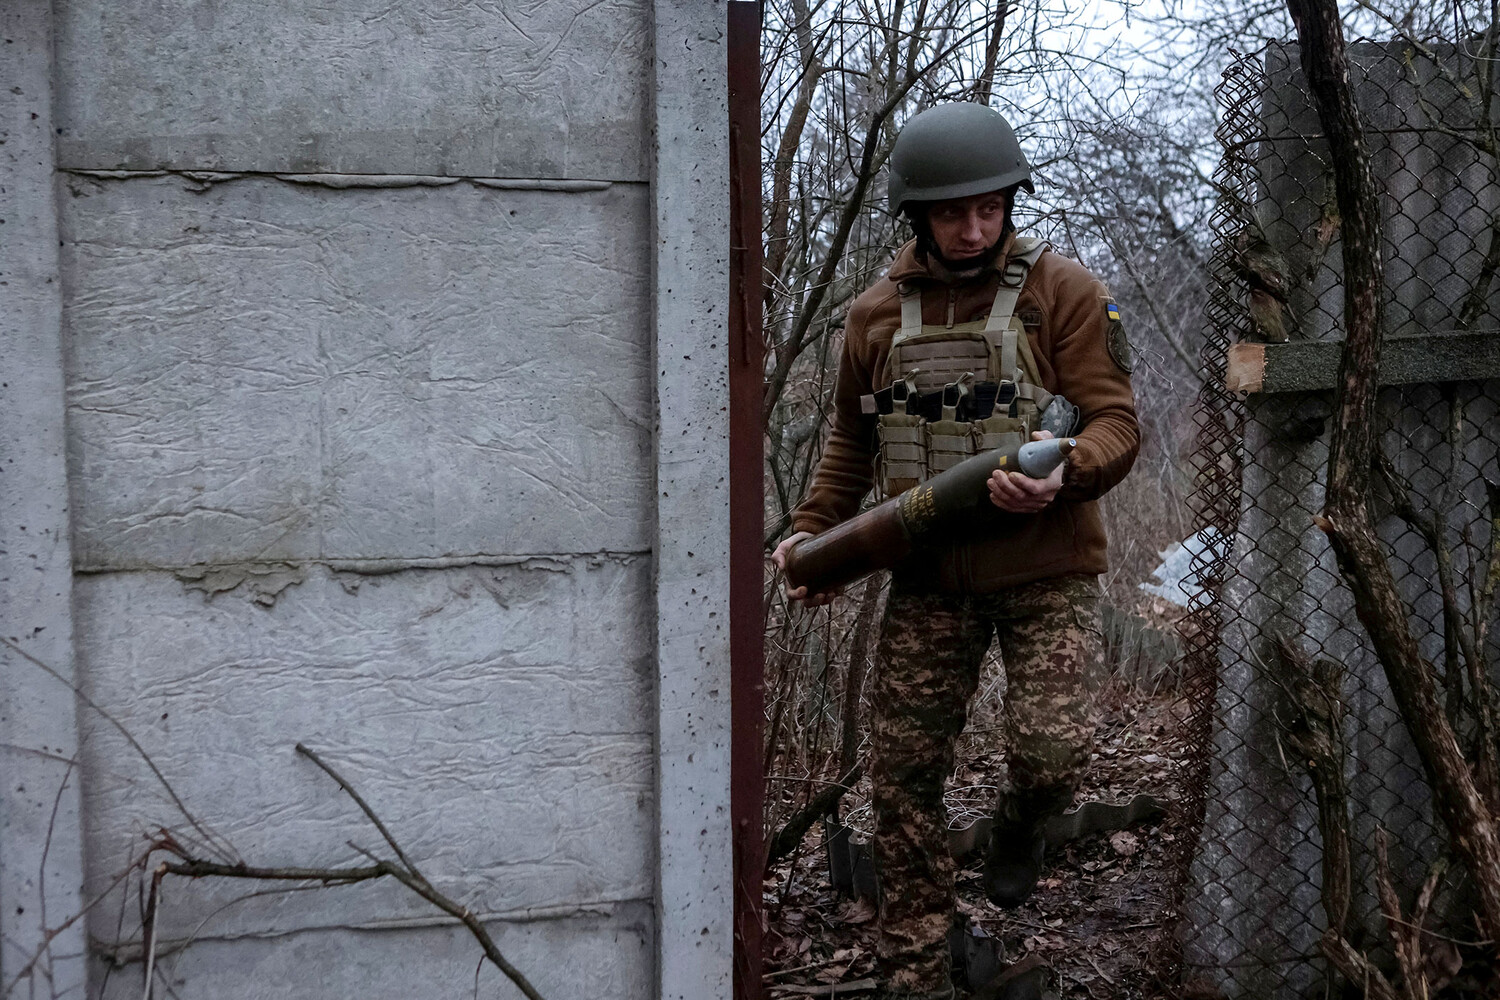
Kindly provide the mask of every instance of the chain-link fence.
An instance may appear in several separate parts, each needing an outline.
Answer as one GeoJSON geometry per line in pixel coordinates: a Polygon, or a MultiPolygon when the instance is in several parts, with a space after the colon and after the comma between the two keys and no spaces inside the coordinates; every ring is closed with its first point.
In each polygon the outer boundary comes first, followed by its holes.
{"type": "MultiPolygon", "coordinates": [[[[1165,955],[1191,997],[1266,998],[1360,995],[1342,993],[1318,949],[1324,929],[1325,824],[1347,816],[1353,895],[1344,936],[1380,964],[1390,957],[1376,893],[1375,830],[1388,831],[1392,880],[1407,905],[1445,849],[1446,833],[1432,811],[1427,780],[1325,536],[1314,523],[1323,506],[1343,303],[1340,226],[1331,166],[1293,45],[1235,58],[1217,92],[1222,109],[1213,280],[1198,411],[1193,507],[1202,535],[1195,571],[1208,584],[1182,622],[1189,717],[1184,725],[1180,926],[1165,955]],[[1314,775],[1322,760],[1306,744],[1317,679],[1330,677],[1342,698],[1323,708],[1336,774],[1314,775]],[[1315,786],[1332,792],[1321,813],[1315,786]]],[[[1500,663],[1494,619],[1500,492],[1500,383],[1493,368],[1500,304],[1500,194],[1494,64],[1481,49],[1404,40],[1350,46],[1351,76],[1383,196],[1387,331],[1387,342],[1380,413],[1384,437],[1373,510],[1423,654],[1432,665],[1447,714],[1467,750],[1494,738],[1482,718],[1500,663]]],[[[1462,960],[1476,933],[1462,877],[1440,877],[1429,923],[1434,947],[1462,960]]],[[[1432,975],[1436,991],[1453,978],[1451,959],[1432,975]]],[[[1446,989],[1463,993],[1465,972],[1446,989]]]]}

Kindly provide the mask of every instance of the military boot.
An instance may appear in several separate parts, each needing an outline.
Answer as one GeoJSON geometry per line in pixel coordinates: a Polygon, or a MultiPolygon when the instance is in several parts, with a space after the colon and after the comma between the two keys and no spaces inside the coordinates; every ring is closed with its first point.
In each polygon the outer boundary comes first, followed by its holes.
{"type": "Polygon", "coordinates": [[[1073,796],[1073,788],[1055,786],[1028,790],[1013,790],[1002,794],[998,802],[990,840],[984,859],[983,886],[988,899],[999,907],[1009,909],[1020,905],[1028,899],[1039,880],[1045,848],[1044,826],[1049,817],[1060,813],[1070,804],[1073,796]]]}

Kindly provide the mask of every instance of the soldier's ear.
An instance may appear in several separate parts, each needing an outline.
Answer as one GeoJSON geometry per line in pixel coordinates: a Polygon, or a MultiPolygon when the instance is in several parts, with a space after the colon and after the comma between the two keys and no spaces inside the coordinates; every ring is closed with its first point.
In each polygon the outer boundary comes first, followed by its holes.
{"type": "Polygon", "coordinates": [[[902,212],[908,224],[916,235],[921,236],[930,235],[930,227],[928,221],[928,210],[931,204],[923,202],[910,202],[903,206],[902,212]]]}
{"type": "Polygon", "coordinates": [[[1013,215],[1017,200],[1017,195],[1021,185],[1017,184],[1004,190],[1004,194],[1006,199],[1006,210],[1004,224],[1004,231],[1008,232],[1014,228],[1013,215]]]}

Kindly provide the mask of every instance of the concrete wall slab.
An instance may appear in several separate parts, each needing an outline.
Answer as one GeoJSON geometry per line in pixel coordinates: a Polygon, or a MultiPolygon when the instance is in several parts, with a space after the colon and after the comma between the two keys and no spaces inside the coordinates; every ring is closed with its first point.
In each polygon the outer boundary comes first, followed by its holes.
{"type": "Polygon", "coordinates": [[[649,172],[646,117],[650,75],[650,5],[642,0],[554,0],[544,3],[429,3],[413,0],[376,4],[355,0],[308,4],[266,4],[250,0],[171,0],[145,5],[66,0],[58,5],[59,49],[66,51],[58,86],[59,165],[73,168],[191,169],[645,180],[649,172]]]}
{"type": "Polygon", "coordinates": [[[641,551],[649,547],[649,328],[646,188],[630,184],[583,192],[497,190],[477,185],[341,190],[252,177],[203,187],[176,177],[106,180],[70,177],[63,212],[76,557],[81,568],[102,569],[284,559],[379,559],[503,553],[641,551]]]}
{"type": "MultiPolygon", "coordinates": [[[[650,898],[653,886],[653,775],[648,608],[649,560],[628,558],[535,561],[518,565],[406,571],[374,577],[307,566],[304,578],[269,598],[250,582],[209,599],[169,573],[111,573],[78,578],[78,655],[89,695],[131,734],[210,835],[180,813],[117,728],[92,713],[84,716],[89,892],[99,894],[163,826],[207,857],[236,856],[255,866],[364,864],[347,840],[386,855],[378,833],[328,777],[293,749],[300,740],[315,749],[352,781],[435,885],[483,913],[650,898]]],[[[212,918],[220,933],[251,934],[428,915],[430,906],[393,882],[336,893],[299,893],[245,901],[212,918]]],[[[207,880],[163,916],[163,935],[184,935],[215,909],[245,892],[244,884],[207,880]]],[[[95,939],[113,940],[117,910],[106,905],[90,926],[95,939]]]]}

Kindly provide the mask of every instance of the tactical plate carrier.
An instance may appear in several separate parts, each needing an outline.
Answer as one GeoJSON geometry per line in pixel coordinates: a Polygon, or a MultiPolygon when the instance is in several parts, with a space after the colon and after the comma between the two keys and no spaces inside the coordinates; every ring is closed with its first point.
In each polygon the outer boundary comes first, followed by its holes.
{"type": "Polygon", "coordinates": [[[1014,310],[1028,273],[1047,245],[1040,240],[1017,239],[987,319],[952,325],[923,325],[921,290],[908,282],[901,285],[902,324],[892,341],[882,390],[861,398],[863,412],[878,414],[879,458],[876,481],[883,497],[895,496],[979,452],[1022,444],[1044,426],[1058,437],[1073,432],[1077,409],[1042,388],[1028,337],[1014,310]]]}

